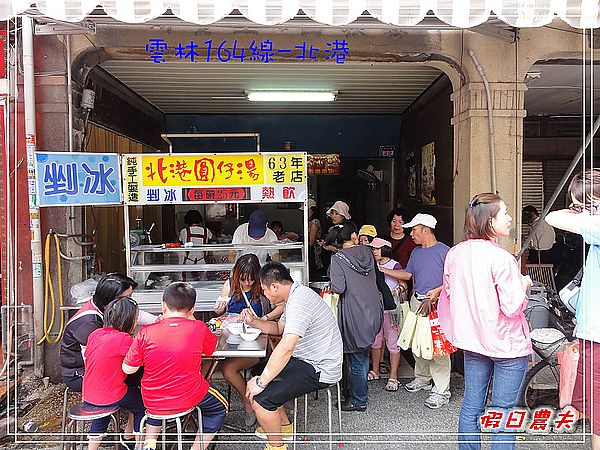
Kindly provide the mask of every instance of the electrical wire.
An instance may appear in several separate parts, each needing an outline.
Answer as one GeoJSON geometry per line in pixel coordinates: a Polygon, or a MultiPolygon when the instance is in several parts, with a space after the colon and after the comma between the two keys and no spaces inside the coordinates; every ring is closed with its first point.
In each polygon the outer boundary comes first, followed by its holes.
{"type": "Polygon", "coordinates": [[[62,277],[62,270],[60,252],[60,244],[58,236],[51,230],[46,237],[44,261],[46,270],[45,275],[44,310],[44,336],[36,343],[39,345],[46,341],[50,344],[55,344],[60,341],[64,330],[64,312],[61,307],[63,306],[62,277]],[[58,336],[54,339],[50,338],[50,334],[54,325],[55,318],[56,302],[53,284],[50,271],[50,237],[54,238],[57,262],[58,289],[60,317],[60,324],[58,336]],[[48,303],[49,297],[51,300],[51,317],[49,325],[48,323],[48,303]]]}

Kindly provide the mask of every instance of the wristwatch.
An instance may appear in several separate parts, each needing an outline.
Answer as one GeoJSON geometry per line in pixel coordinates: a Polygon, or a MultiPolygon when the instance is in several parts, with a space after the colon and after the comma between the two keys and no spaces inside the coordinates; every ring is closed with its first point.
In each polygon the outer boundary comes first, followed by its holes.
{"type": "Polygon", "coordinates": [[[264,389],[266,388],[266,385],[262,384],[260,377],[259,375],[255,380],[256,384],[259,388],[264,389]]]}

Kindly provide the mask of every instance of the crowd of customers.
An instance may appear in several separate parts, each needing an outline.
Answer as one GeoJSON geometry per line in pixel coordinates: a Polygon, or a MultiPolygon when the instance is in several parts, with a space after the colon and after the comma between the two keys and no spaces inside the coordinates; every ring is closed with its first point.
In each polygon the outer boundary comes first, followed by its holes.
{"type": "MultiPolygon", "coordinates": [[[[381,379],[384,367],[390,372],[384,390],[430,391],[423,405],[440,410],[450,402],[451,353],[457,349],[463,352],[465,390],[458,423],[459,449],[468,450],[481,448],[480,419],[487,405],[510,412],[518,405],[532,349],[525,312],[531,279],[523,275],[515,257],[496,242],[510,233],[512,221],[506,203],[496,194],[484,193],[474,196],[465,208],[464,240],[451,248],[438,240],[436,217],[421,212],[412,217],[400,207],[387,214],[388,230],[380,234],[372,224],[354,225],[348,204],[338,200],[326,212],[332,223],[323,237],[315,200],[309,201],[309,270],[326,271],[332,293],[340,297],[333,312],[315,291],[293,281],[287,268],[278,261],[263,262],[256,254],[239,255],[214,307],[215,314],[239,314],[241,321],[270,335],[282,336],[267,360],[234,357],[219,364],[226,381],[241,395],[247,428],[258,422],[256,435],[267,440],[265,449],[285,449],[294,430],[284,404],[304,394],[329,387],[344,378],[346,396],[340,407],[345,411],[362,412],[367,411],[369,381],[381,379]],[[453,351],[427,354],[399,346],[410,316],[439,319],[440,332],[453,351]],[[398,379],[402,357],[414,370],[412,379],[402,385],[398,379]],[[254,376],[248,382],[241,373],[249,368],[254,376]]],[[[198,406],[202,412],[202,430],[192,448],[205,448],[221,427],[229,408],[227,401],[201,374],[202,356],[210,357],[218,342],[203,322],[194,320],[195,290],[185,282],[172,283],[164,292],[161,317],[143,315],[131,295],[137,283],[122,274],[110,274],[101,279],[92,298],[67,323],[61,346],[60,362],[65,383],[74,391],[83,391],[83,400],[95,406],[119,406],[130,413],[122,442],[134,449],[143,415],[172,414],[198,406]],[[139,324],[146,325],[132,338],[133,332],[139,324]]],[[[576,175],[569,186],[570,208],[548,214],[546,224],[578,234],[590,245],[576,310],[581,352],[572,406],[592,419],[592,449],[600,449],[600,402],[591,401],[600,394],[600,360],[600,310],[592,303],[600,284],[597,272],[600,267],[600,170],[592,170],[576,175]]],[[[256,240],[268,235],[265,215],[257,214],[241,232],[256,240]]],[[[502,427],[491,435],[492,448],[515,448],[515,435],[502,427]]],[[[90,449],[98,449],[109,419],[95,419],[89,433],[90,449]]],[[[143,443],[145,449],[154,449],[162,423],[149,417],[143,443]]],[[[270,233],[281,239],[292,239],[277,222],[270,233]]],[[[543,252],[545,246],[537,238],[535,250],[543,252]]]]}

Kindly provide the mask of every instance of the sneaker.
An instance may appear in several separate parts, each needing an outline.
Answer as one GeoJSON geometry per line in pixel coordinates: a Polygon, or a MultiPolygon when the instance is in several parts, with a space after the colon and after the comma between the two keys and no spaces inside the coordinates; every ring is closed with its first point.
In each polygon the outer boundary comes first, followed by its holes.
{"type": "MultiPolygon", "coordinates": [[[[289,423],[291,424],[281,426],[282,440],[286,441],[290,441],[293,440],[293,424],[289,423]]],[[[267,436],[263,428],[259,426],[255,431],[255,435],[260,438],[263,439],[267,439],[267,436]]]]}
{"type": "Polygon", "coordinates": [[[432,409],[438,409],[448,404],[449,403],[449,399],[445,396],[437,393],[431,393],[429,397],[424,402],[426,406],[432,409]]]}
{"type": "Polygon", "coordinates": [[[426,382],[423,382],[415,378],[415,379],[408,383],[404,385],[405,389],[409,392],[416,392],[420,390],[424,390],[428,391],[432,389],[432,386],[430,381],[426,382]]]}

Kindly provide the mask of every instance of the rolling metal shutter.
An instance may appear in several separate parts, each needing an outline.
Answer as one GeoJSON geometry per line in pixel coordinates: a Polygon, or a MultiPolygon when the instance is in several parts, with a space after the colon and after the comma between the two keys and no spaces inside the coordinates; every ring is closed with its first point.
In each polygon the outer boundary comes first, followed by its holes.
{"type": "MultiPolygon", "coordinates": [[[[543,208],[545,195],[544,190],[543,163],[540,161],[524,161],[522,168],[522,208],[528,205],[532,205],[535,207],[541,212],[543,208]]],[[[527,237],[530,231],[530,226],[524,223],[522,224],[521,235],[523,240],[527,237]]]]}
{"type": "Polygon", "coordinates": [[[543,209],[545,196],[544,184],[543,163],[539,161],[524,161],[522,169],[523,178],[522,181],[522,203],[523,207],[527,205],[533,205],[540,211],[543,209]]]}

